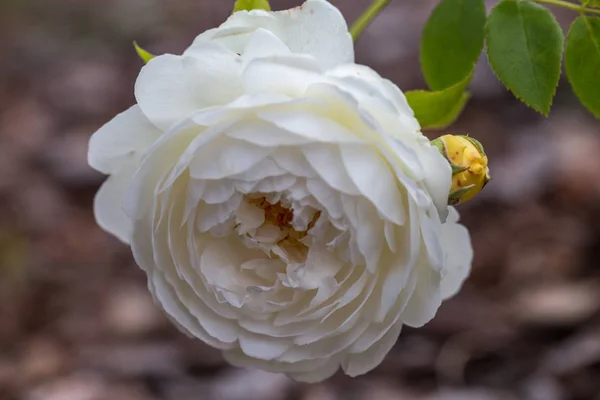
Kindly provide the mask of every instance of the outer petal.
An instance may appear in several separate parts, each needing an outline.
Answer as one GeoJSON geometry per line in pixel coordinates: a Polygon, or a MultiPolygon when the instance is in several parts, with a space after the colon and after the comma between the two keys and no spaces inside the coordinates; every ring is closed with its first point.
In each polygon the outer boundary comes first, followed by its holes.
{"type": "Polygon", "coordinates": [[[419,125],[414,116],[414,112],[410,107],[404,94],[397,86],[390,81],[383,78],[372,69],[366,66],[354,64],[348,64],[339,66],[328,72],[328,76],[341,79],[342,87],[351,93],[355,94],[362,91],[362,98],[368,97],[367,102],[373,102],[379,106],[384,108],[390,106],[402,118],[404,123],[414,130],[419,130],[419,125]]]}
{"type": "Polygon", "coordinates": [[[198,44],[188,55],[178,56],[168,54],[154,58],[146,65],[142,69],[135,85],[135,95],[141,109],[156,126],[166,130],[176,123],[194,112],[210,106],[222,105],[232,101],[242,94],[240,81],[241,65],[241,58],[234,53],[228,50],[210,43],[203,42],[198,44]]]}
{"type": "Polygon", "coordinates": [[[122,207],[124,196],[136,170],[135,165],[131,164],[121,169],[119,173],[110,176],[102,185],[96,195],[94,201],[94,212],[97,222],[101,228],[112,234],[125,243],[129,244],[132,231],[132,223],[125,213],[122,207]]]}
{"type": "Polygon", "coordinates": [[[219,28],[208,31],[197,37],[193,44],[187,51],[192,51],[203,42],[212,41],[225,46],[236,52],[241,53],[249,38],[251,32],[258,28],[263,28],[272,32],[282,40],[293,53],[303,53],[308,54],[316,58],[322,67],[329,68],[354,61],[354,55],[353,42],[346,23],[342,15],[338,9],[325,0],[308,0],[301,6],[288,10],[270,13],[262,10],[242,11],[235,13],[223,24],[219,28]]]}
{"type": "Polygon", "coordinates": [[[310,370],[302,372],[292,373],[285,374],[292,379],[298,382],[308,383],[308,384],[321,382],[329,378],[335,374],[341,365],[337,359],[330,359],[326,364],[320,367],[310,370]]]}
{"type": "Polygon", "coordinates": [[[425,144],[420,154],[423,166],[425,170],[425,176],[424,183],[437,209],[442,222],[446,221],[448,210],[447,204],[452,182],[452,171],[450,165],[443,157],[435,147],[425,144]]]}
{"type": "Polygon", "coordinates": [[[342,362],[342,367],[345,373],[351,377],[355,377],[366,373],[378,366],[393,347],[400,333],[402,327],[402,323],[396,323],[382,338],[363,353],[349,355],[347,359],[342,362]]]}
{"type": "Polygon", "coordinates": [[[422,259],[418,262],[423,264],[417,266],[418,270],[417,283],[415,288],[407,305],[402,314],[401,320],[405,325],[416,328],[421,327],[434,318],[441,304],[440,273],[436,271],[429,265],[427,260],[422,259]]]}
{"type": "Polygon", "coordinates": [[[282,55],[271,57],[251,60],[243,71],[242,78],[245,93],[249,94],[270,93],[277,93],[296,98],[302,96],[308,86],[323,79],[318,65],[315,60],[307,56],[295,54],[287,56],[282,55]]]}
{"type": "Polygon", "coordinates": [[[290,55],[291,51],[287,47],[275,34],[263,28],[259,28],[252,33],[244,49],[243,54],[244,61],[247,62],[255,58],[266,57],[278,55],[290,55]]]}
{"type": "Polygon", "coordinates": [[[90,140],[88,150],[88,163],[97,170],[106,174],[118,173],[125,165],[140,157],[157,139],[161,135],[161,131],[151,124],[142,112],[139,106],[136,105],[118,115],[93,134],[90,140]]]}
{"type": "Polygon", "coordinates": [[[464,281],[470,273],[471,265],[473,257],[473,251],[468,230],[462,225],[458,223],[458,214],[453,207],[448,207],[449,212],[448,221],[442,225],[442,243],[444,251],[444,274],[441,283],[441,293],[444,300],[455,295],[460,289],[464,281]]]}

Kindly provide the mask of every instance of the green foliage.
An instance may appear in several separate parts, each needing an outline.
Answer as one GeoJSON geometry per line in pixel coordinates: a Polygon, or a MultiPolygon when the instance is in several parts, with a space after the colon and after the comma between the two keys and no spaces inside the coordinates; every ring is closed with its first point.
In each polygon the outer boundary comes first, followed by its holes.
{"type": "Polygon", "coordinates": [[[526,104],[544,115],[548,114],[557,85],[559,80],[564,39],[562,30],[554,17],[549,10],[528,0],[502,0],[492,10],[486,25],[486,39],[488,60],[495,73],[508,89],[518,98],[526,104]]]}
{"type": "Polygon", "coordinates": [[[438,91],[430,91],[420,90],[410,91],[406,93],[407,100],[410,106],[415,112],[415,116],[423,128],[443,128],[453,123],[462,111],[470,96],[465,90],[472,77],[472,72],[463,80],[448,88],[438,91]]]}
{"type": "Polygon", "coordinates": [[[463,80],[472,70],[484,46],[484,29],[486,18],[484,0],[443,0],[434,10],[426,23],[423,34],[420,52],[420,60],[422,69],[426,82],[432,90],[440,90],[445,89],[463,80]]]}
{"type": "Polygon", "coordinates": [[[600,118],[600,18],[595,17],[579,16],[572,24],[568,33],[566,46],[565,65],[567,76],[576,94],[584,106],[597,117],[600,118]]]}
{"type": "Polygon", "coordinates": [[[260,9],[270,11],[271,9],[270,5],[268,0],[236,0],[234,6],[233,12],[245,10],[249,11],[255,9],[260,9]]]}
{"type": "Polygon", "coordinates": [[[155,57],[156,56],[152,54],[140,47],[137,42],[134,41],[134,47],[138,56],[145,62],[143,63],[148,63],[149,61],[155,57]]]}
{"type": "Polygon", "coordinates": [[[432,12],[425,26],[420,49],[420,60],[424,77],[431,91],[418,90],[405,93],[417,119],[423,128],[443,128],[453,123],[463,110],[470,96],[465,90],[472,77],[473,69],[480,55],[484,45],[485,7],[483,0],[443,0],[432,12]]]}

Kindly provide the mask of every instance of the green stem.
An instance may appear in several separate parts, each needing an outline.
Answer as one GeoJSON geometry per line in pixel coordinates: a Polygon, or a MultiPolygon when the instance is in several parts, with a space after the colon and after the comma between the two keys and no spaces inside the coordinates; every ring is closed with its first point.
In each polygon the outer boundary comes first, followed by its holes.
{"type": "Polygon", "coordinates": [[[598,14],[600,14],[600,9],[592,9],[579,5],[565,1],[561,0],[532,0],[538,3],[542,3],[552,5],[569,9],[582,13],[587,12],[598,14]]]}
{"type": "Polygon", "coordinates": [[[350,30],[353,40],[357,40],[360,35],[372,21],[392,0],[374,0],[367,10],[365,10],[361,16],[357,19],[351,27],[350,30]]]}

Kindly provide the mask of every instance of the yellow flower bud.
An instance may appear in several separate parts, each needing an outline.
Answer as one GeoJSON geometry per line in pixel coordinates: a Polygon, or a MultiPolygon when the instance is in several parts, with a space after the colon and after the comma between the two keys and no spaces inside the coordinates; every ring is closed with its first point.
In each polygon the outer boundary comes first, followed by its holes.
{"type": "Polygon", "coordinates": [[[488,164],[488,159],[480,142],[466,135],[452,135],[448,134],[440,137],[432,141],[432,144],[438,148],[441,153],[448,161],[452,168],[452,185],[448,200],[448,204],[453,205],[467,201],[474,197],[489,182],[490,178],[488,164]]]}

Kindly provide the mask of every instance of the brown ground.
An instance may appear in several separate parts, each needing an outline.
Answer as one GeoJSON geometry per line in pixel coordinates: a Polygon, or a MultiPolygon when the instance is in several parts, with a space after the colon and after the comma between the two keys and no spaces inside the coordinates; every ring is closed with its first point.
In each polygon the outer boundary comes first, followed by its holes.
{"type": "MultiPolygon", "coordinates": [[[[229,12],[232,0],[1,0],[0,9],[0,400],[305,400],[480,399],[583,400],[600,398],[600,125],[578,105],[566,81],[561,82],[553,111],[547,120],[515,101],[495,80],[483,59],[472,86],[474,97],[452,131],[469,133],[482,141],[490,155],[493,181],[478,199],[459,208],[472,232],[476,254],[474,272],[459,296],[444,304],[435,320],[421,330],[407,329],[382,365],[366,376],[354,380],[340,375],[320,385],[297,385],[282,376],[230,368],[217,352],[178,333],[152,305],[142,276],[127,248],[95,226],[91,206],[93,196],[103,177],[86,166],[86,148],[89,135],[109,118],[133,103],[132,86],[141,64],[130,45],[134,38],[154,53],[182,51],[198,32],[222,22],[229,12]]],[[[357,44],[358,61],[369,65],[407,89],[424,87],[418,68],[418,37],[434,0],[397,0],[384,13],[357,44]]],[[[350,21],[355,18],[368,0],[336,0],[350,21]]],[[[271,0],[276,9],[296,5],[299,1],[271,0]]],[[[560,14],[561,22],[567,23],[574,15],[560,14]]]]}

